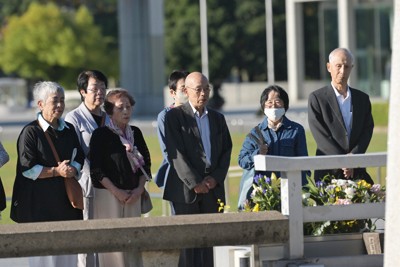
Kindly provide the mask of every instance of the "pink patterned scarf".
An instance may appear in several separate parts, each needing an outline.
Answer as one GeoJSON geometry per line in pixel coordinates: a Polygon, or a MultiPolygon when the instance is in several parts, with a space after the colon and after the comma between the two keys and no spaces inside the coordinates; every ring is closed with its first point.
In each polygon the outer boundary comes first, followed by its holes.
{"type": "Polygon", "coordinates": [[[146,178],[148,177],[147,173],[143,170],[143,167],[145,163],[142,155],[134,144],[134,135],[133,131],[129,125],[126,126],[125,131],[125,132],[117,126],[114,124],[112,120],[111,119],[109,125],[107,125],[108,128],[118,135],[123,145],[125,146],[126,150],[127,157],[130,163],[132,169],[135,174],[139,168],[140,169],[141,169],[146,178]]]}

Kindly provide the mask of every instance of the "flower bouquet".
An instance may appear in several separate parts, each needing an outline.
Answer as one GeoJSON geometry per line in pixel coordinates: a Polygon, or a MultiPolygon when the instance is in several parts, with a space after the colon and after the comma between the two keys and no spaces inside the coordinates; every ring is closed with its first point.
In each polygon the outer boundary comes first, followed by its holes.
{"type": "Polygon", "coordinates": [[[281,211],[281,199],[280,192],[281,182],[280,184],[281,179],[276,177],[276,176],[273,172],[270,178],[260,174],[255,175],[253,185],[253,189],[249,199],[244,203],[244,210],[256,212],[260,211],[273,210],[281,211]]]}
{"type": "MultiPolygon", "coordinates": [[[[321,181],[316,182],[313,178],[307,177],[308,183],[303,188],[303,206],[332,205],[346,205],[354,203],[364,203],[383,202],[385,199],[385,187],[378,184],[371,185],[363,180],[352,181],[348,180],[336,179],[331,176],[327,176],[321,181]]],[[[254,212],[270,210],[274,210],[281,211],[280,180],[273,172],[270,178],[259,174],[254,177],[253,189],[248,200],[244,204],[244,210],[254,212]]],[[[304,235],[319,235],[341,233],[349,233],[369,231],[374,230],[374,225],[370,219],[364,220],[330,221],[307,223],[304,226],[304,235]]]]}
{"type": "MultiPolygon", "coordinates": [[[[371,185],[363,180],[351,181],[353,180],[336,179],[331,176],[327,176],[321,181],[315,182],[314,178],[308,177],[308,184],[303,187],[303,206],[332,205],[347,205],[355,203],[366,203],[383,202],[385,199],[385,187],[378,184],[371,185]],[[328,183],[324,181],[331,181],[328,183]]],[[[304,227],[304,235],[317,235],[341,233],[349,233],[370,231],[374,230],[375,226],[370,218],[365,220],[330,221],[322,222],[306,223],[304,227]]]]}

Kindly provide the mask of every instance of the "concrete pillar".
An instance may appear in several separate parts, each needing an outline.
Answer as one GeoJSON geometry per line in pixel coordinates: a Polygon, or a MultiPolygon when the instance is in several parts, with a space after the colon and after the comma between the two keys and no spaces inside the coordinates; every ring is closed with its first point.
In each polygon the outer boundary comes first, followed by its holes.
{"type": "Polygon", "coordinates": [[[273,28],[273,15],[272,0],[265,0],[265,6],[266,12],[265,10],[266,20],[266,36],[267,58],[267,70],[268,84],[270,85],[275,84],[274,65],[274,50],[273,43],[274,45],[273,28]]]}
{"type": "Polygon", "coordinates": [[[304,63],[303,34],[303,22],[301,12],[302,12],[302,8],[301,4],[297,4],[295,0],[286,0],[286,31],[287,41],[288,83],[288,92],[290,100],[294,102],[298,100],[300,96],[299,92],[303,92],[302,91],[304,80],[304,63]]]}
{"type": "MultiPolygon", "coordinates": [[[[355,16],[353,4],[353,0],[338,0],[337,3],[338,8],[338,12],[339,46],[340,47],[348,48],[354,54],[355,60],[356,58],[355,27],[355,16]]],[[[354,69],[350,79],[349,84],[356,87],[357,81],[357,73],[354,69]]],[[[356,65],[356,62],[353,63],[356,65]]]]}
{"type": "Polygon", "coordinates": [[[207,14],[207,5],[206,0],[201,0],[199,1],[200,11],[200,23],[201,43],[201,55],[202,69],[202,73],[209,79],[209,71],[208,50],[208,35],[207,14]]]}
{"type": "Polygon", "coordinates": [[[163,36],[164,32],[163,25],[164,16],[163,7],[163,1],[157,0],[118,0],[118,7],[120,48],[120,86],[128,90],[135,97],[136,103],[134,111],[134,115],[156,115],[163,107],[163,86],[166,84],[164,74],[164,45],[163,36]]]}
{"type": "MultiPolygon", "coordinates": [[[[385,232],[384,261],[384,267],[400,266],[400,258],[398,255],[398,250],[400,246],[400,215],[398,205],[400,201],[400,182],[398,172],[399,174],[400,153],[399,149],[400,145],[400,140],[399,136],[400,126],[399,122],[400,120],[400,77],[398,74],[400,71],[400,34],[393,34],[391,77],[390,106],[389,111],[388,146],[387,175],[386,183],[387,187],[385,232]]],[[[395,33],[400,31],[400,1],[394,1],[394,23],[393,32],[395,33]]]]}

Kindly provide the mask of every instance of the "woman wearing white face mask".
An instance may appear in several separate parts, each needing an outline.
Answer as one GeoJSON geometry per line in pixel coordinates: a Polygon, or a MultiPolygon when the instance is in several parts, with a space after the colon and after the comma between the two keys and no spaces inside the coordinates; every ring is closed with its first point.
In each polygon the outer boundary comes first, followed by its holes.
{"type": "MultiPolygon", "coordinates": [[[[262,92],[260,99],[261,108],[265,115],[264,120],[258,125],[252,129],[245,139],[239,154],[238,160],[240,167],[246,170],[250,170],[254,169],[254,155],[260,154],[263,155],[288,156],[308,156],[306,140],[304,128],[299,124],[288,119],[285,115],[289,107],[289,98],[284,89],[276,85],[271,85],[262,92]]],[[[251,187],[241,186],[241,190],[239,200],[239,209],[244,200],[249,197],[251,187]]],[[[303,172],[302,183],[306,183],[306,172],[303,172]]],[[[269,177],[272,172],[262,172],[269,177]]],[[[279,178],[280,172],[275,172],[279,178]]],[[[241,184],[246,183],[243,180],[241,184]]],[[[251,182],[246,184],[251,185],[251,182]]],[[[245,178],[243,175],[242,180],[245,178]]]]}

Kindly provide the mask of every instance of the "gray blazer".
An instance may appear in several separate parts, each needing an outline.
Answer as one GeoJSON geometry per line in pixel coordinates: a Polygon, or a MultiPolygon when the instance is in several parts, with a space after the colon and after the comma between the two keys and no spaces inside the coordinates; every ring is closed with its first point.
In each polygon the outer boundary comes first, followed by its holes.
{"type": "Polygon", "coordinates": [[[327,155],[346,154],[350,153],[357,154],[365,153],[372,137],[374,125],[373,118],[371,112],[371,103],[368,95],[362,91],[349,87],[352,97],[352,113],[353,111],[352,128],[350,138],[347,137],[347,133],[344,122],[333,88],[330,85],[317,90],[310,94],[308,106],[308,118],[310,129],[317,144],[317,148],[316,155],[327,155]]]}
{"type": "MultiPolygon", "coordinates": [[[[65,121],[69,122],[73,125],[78,136],[79,141],[83,150],[85,154],[85,161],[81,171],[81,177],[79,182],[83,190],[84,197],[93,197],[93,189],[92,182],[90,178],[90,162],[88,158],[89,150],[89,145],[91,136],[93,132],[98,126],[92,115],[83,102],[76,108],[65,115],[65,121]]],[[[109,125],[109,118],[106,114],[105,121],[105,125],[109,125]]]]}
{"type": "Polygon", "coordinates": [[[172,109],[166,114],[165,127],[166,147],[168,155],[168,159],[171,164],[171,169],[168,174],[167,180],[165,186],[163,198],[170,201],[182,203],[193,203],[197,198],[202,196],[196,194],[193,189],[198,184],[208,175],[212,176],[218,183],[216,187],[212,190],[216,197],[225,203],[225,197],[224,182],[229,167],[232,147],[232,143],[229,131],[224,116],[220,113],[212,109],[208,109],[208,115],[210,128],[211,154],[211,165],[209,174],[205,174],[206,164],[206,158],[196,120],[192,109],[189,102],[181,106],[172,109]]]}

